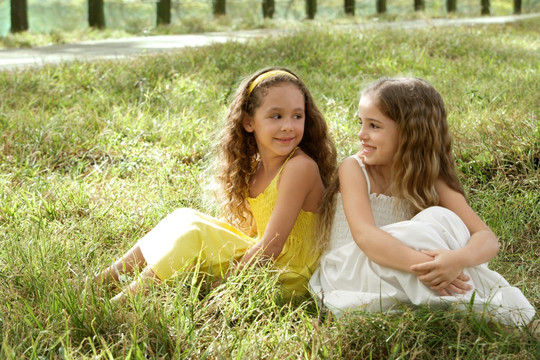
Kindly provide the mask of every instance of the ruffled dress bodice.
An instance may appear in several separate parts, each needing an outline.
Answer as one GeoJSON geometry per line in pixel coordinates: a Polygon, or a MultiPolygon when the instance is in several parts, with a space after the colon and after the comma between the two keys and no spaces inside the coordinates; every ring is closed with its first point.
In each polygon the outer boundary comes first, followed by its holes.
{"type": "MultiPolygon", "coordinates": [[[[406,202],[395,197],[379,194],[371,193],[371,187],[369,178],[364,164],[358,156],[354,154],[353,158],[358,162],[364,173],[368,187],[368,191],[371,208],[375,221],[376,226],[379,228],[386,225],[410,219],[414,216],[414,212],[411,206],[408,206],[406,202]]],[[[344,212],[341,194],[338,192],[336,202],[336,211],[333,222],[330,238],[330,249],[334,249],[351,242],[353,238],[344,212]]]]}

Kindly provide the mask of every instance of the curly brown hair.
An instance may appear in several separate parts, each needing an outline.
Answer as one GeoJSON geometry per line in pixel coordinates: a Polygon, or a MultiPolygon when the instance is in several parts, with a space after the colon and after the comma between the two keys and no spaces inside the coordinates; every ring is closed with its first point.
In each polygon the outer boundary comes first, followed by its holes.
{"type": "Polygon", "coordinates": [[[262,103],[269,89],[279,84],[288,83],[294,84],[303,93],[305,101],[305,125],[304,134],[299,147],[317,163],[322,180],[325,187],[329,185],[335,173],[337,152],[334,144],[329,134],[327,125],[324,117],[316,105],[308,89],[302,80],[290,70],[280,67],[272,67],[258,71],[244,79],[238,88],[225,118],[225,126],[221,137],[218,176],[224,199],[222,206],[224,219],[234,226],[249,233],[253,225],[253,220],[247,199],[249,183],[258,159],[258,150],[253,133],[247,132],[243,126],[244,112],[253,117],[255,111],[262,103]],[[249,88],[253,81],[260,75],[273,70],[281,70],[294,75],[278,74],[267,78],[258,83],[250,94],[249,88]]]}

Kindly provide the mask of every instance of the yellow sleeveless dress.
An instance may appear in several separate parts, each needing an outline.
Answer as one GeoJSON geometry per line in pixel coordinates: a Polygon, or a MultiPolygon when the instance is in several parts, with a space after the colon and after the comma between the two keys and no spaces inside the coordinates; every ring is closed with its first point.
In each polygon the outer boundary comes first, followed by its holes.
{"type": "MultiPolygon", "coordinates": [[[[255,198],[248,198],[258,231],[257,237],[253,238],[218,219],[189,208],[178,209],[167,216],[153,229],[140,240],[138,244],[147,263],[161,280],[168,279],[178,271],[199,267],[201,271],[220,276],[224,275],[233,259],[240,259],[259,239],[263,235],[277,200],[277,183],[284,166],[292,154],[291,154],[267,188],[255,198]]],[[[303,295],[307,293],[307,284],[319,258],[315,251],[314,232],[317,214],[301,210],[281,252],[273,265],[280,270],[279,280],[282,285],[284,298],[288,298],[293,295],[303,295]]]]}

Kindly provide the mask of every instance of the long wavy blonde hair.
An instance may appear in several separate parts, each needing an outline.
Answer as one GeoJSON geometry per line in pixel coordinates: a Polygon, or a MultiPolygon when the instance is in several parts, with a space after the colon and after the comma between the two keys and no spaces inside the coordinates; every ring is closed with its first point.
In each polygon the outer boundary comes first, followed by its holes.
{"type": "Polygon", "coordinates": [[[221,136],[219,159],[218,177],[222,190],[223,201],[222,206],[223,216],[227,222],[241,230],[249,233],[253,227],[254,221],[247,200],[250,179],[255,170],[258,158],[258,150],[253,133],[248,133],[243,126],[244,113],[253,116],[256,109],[261,106],[269,88],[285,83],[292,83],[303,93],[305,101],[305,125],[304,134],[299,147],[317,163],[322,180],[325,187],[330,184],[335,173],[337,153],[333,142],[329,134],[326,122],[322,114],[317,107],[307,87],[299,77],[288,69],[277,67],[262,69],[246,78],[240,85],[228,110],[225,120],[225,126],[221,136]],[[271,76],[261,81],[249,94],[249,86],[259,75],[273,70],[283,70],[295,76],[293,77],[284,74],[271,76]]]}
{"type": "Polygon", "coordinates": [[[451,188],[466,196],[458,177],[455,166],[455,160],[452,150],[452,139],[448,126],[446,109],[443,99],[437,90],[429,83],[422,79],[411,77],[409,78],[384,78],[373,83],[364,91],[364,95],[370,95],[375,99],[381,112],[397,123],[399,135],[399,142],[397,151],[393,158],[391,191],[392,195],[409,201],[417,212],[429,207],[439,205],[439,198],[435,188],[435,183],[440,176],[451,188]]]}
{"type": "MultiPolygon", "coordinates": [[[[363,91],[363,95],[372,97],[376,102],[378,108],[383,114],[396,122],[398,126],[399,142],[397,151],[393,159],[390,189],[392,196],[407,200],[416,212],[439,204],[439,198],[435,188],[436,181],[440,176],[451,188],[466,196],[457,175],[452,148],[452,140],[449,130],[445,105],[441,96],[433,86],[423,79],[411,77],[403,78],[382,78],[372,83],[363,91]]],[[[336,195],[339,190],[339,180],[336,178],[327,191],[321,205],[321,221],[319,230],[320,238],[319,248],[323,249],[327,247],[332,225],[332,218],[336,205],[336,195]]]]}

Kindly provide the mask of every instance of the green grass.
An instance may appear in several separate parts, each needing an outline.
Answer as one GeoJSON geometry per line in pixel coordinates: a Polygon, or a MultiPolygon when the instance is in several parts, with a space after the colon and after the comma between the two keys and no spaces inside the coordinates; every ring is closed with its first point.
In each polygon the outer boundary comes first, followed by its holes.
{"type": "Polygon", "coordinates": [[[540,192],[540,122],[539,83],[540,61],[539,19],[510,25],[416,30],[337,31],[309,24],[297,35],[242,44],[230,43],[127,60],[74,63],[0,74],[0,359],[239,358],[356,358],[395,359],[466,358],[535,359],[540,355],[540,342],[527,329],[512,331],[470,314],[463,316],[447,311],[407,310],[402,314],[354,314],[338,321],[308,298],[285,306],[276,301],[275,276],[266,270],[247,271],[212,291],[187,272],[165,286],[156,286],[148,296],[135,297],[124,306],[109,303],[109,293],[85,283],[85,277],[108,265],[168,213],[184,205],[215,214],[211,180],[215,135],[233,92],[242,77],[259,68],[275,64],[290,67],[304,79],[329,122],[342,159],[357,148],[355,113],[360,88],[377,77],[388,75],[413,75],[426,78],[443,94],[449,110],[459,168],[473,207],[500,237],[501,251],[489,265],[523,291],[537,309],[540,304],[540,192]]]}

